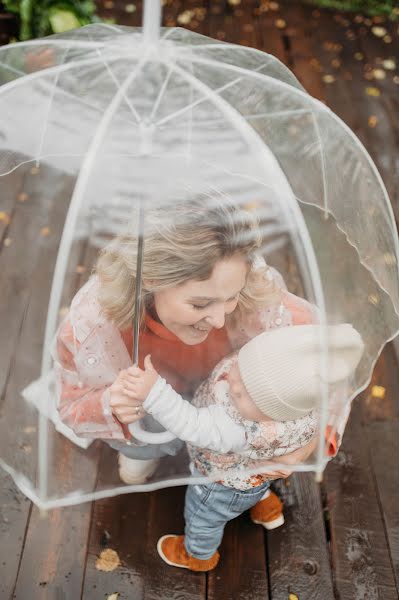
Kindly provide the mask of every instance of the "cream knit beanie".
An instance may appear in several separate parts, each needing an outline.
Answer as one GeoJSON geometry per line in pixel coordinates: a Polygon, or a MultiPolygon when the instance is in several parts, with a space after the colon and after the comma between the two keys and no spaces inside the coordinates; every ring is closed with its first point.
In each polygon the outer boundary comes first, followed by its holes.
{"type": "MultiPolygon", "coordinates": [[[[291,326],[265,332],[255,337],[241,348],[238,355],[238,364],[241,376],[246,389],[252,400],[263,413],[273,419],[279,421],[292,420],[306,415],[316,406],[320,398],[321,374],[321,340],[322,330],[320,325],[291,326]]],[[[360,335],[349,323],[326,327],[326,336],[328,348],[328,383],[336,383],[349,377],[355,370],[362,356],[364,345],[360,335]]]]}

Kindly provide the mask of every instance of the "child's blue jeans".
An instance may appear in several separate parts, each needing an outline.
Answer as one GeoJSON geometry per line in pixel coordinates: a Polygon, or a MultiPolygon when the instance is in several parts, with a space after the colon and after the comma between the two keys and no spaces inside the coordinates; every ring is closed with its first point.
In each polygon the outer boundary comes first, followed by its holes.
{"type": "Polygon", "coordinates": [[[188,553],[198,559],[208,559],[215,553],[221,542],[225,526],[227,522],[237,517],[256,504],[270,487],[270,483],[266,482],[259,486],[245,490],[240,490],[222,485],[214,482],[202,485],[189,485],[186,492],[184,513],[185,519],[185,546],[188,553]]]}

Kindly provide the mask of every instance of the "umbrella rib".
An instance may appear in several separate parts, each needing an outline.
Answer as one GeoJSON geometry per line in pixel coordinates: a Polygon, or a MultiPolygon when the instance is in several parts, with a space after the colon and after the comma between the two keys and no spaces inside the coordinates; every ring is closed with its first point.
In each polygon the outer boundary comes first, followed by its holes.
{"type": "MultiPolygon", "coordinates": [[[[51,369],[51,356],[49,351],[56,324],[58,309],[61,299],[62,283],[64,278],[75,226],[81,204],[87,185],[97,149],[105,134],[108,126],[119,105],[126,90],[141,69],[147,58],[147,52],[144,52],[143,56],[129,76],[125,80],[105,111],[82,166],[69,207],[59,247],[54,273],[47,315],[41,371],[42,376],[51,369]]],[[[39,437],[40,441],[39,458],[39,484],[40,494],[42,498],[46,497],[48,488],[47,479],[47,420],[42,415],[39,419],[39,437]]]]}
{"type": "MultiPolygon", "coordinates": [[[[99,46],[99,45],[103,47],[104,43],[96,42],[92,42],[84,40],[67,40],[40,38],[42,39],[29,40],[21,42],[18,42],[18,47],[25,46],[47,46],[45,45],[62,46],[64,49],[66,45],[67,46],[89,48],[95,48],[99,46]]],[[[10,45],[5,45],[7,46],[0,47],[0,52],[6,52],[10,50],[10,45]]]]}
{"type": "Polygon", "coordinates": [[[157,111],[159,107],[161,100],[162,100],[169,82],[169,81],[172,71],[171,67],[169,66],[168,72],[166,77],[161,88],[157,98],[155,102],[149,118],[150,121],[154,118],[157,111]]]}
{"type": "MultiPolygon", "coordinates": [[[[289,116],[307,115],[311,115],[312,113],[311,109],[293,109],[295,110],[277,111],[279,112],[242,115],[242,117],[247,121],[253,121],[258,119],[273,118],[278,118],[284,116],[289,116]]],[[[201,126],[210,125],[217,123],[219,119],[212,119],[214,120],[201,121],[201,126]]]]}
{"type": "MultiPolygon", "coordinates": [[[[54,81],[51,87],[51,91],[49,95],[47,111],[46,117],[44,122],[40,139],[38,150],[36,154],[37,159],[36,161],[38,164],[40,155],[43,149],[45,136],[47,131],[48,120],[56,91],[60,73],[57,73],[54,81]]],[[[63,57],[62,58],[62,64],[65,64],[65,59],[67,56],[70,48],[67,48],[63,57]]]]}
{"type": "MultiPolygon", "coordinates": [[[[183,114],[187,111],[208,100],[207,96],[201,98],[179,110],[165,117],[156,123],[155,126],[159,126],[163,125],[173,119],[177,116],[181,116],[183,114]]],[[[219,94],[229,88],[236,84],[242,80],[242,76],[230,82],[211,91],[216,94],[219,94]]],[[[263,65],[258,69],[263,68],[263,65]]]]}
{"type": "MultiPolygon", "coordinates": [[[[0,88],[0,95],[7,92],[11,89],[20,85],[28,80],[29,82],[33,80],[42,78],[45,76],[68,71],[76,67],[88,66],[98,64],[102,60],[98,57],[93,57],[93,58],[78,60],[70,63],[59,65],[42,70],[27,74],[23,77],[17,80],[8,83],[0,88]]],[[[118,52],[110,57],[116,59],[124,58],[118,52]]]]}
{"type": "MultiPolygon", "coordinates": [[[[121,29],[116,26],[109,23],[105,23],[103,22],[101,23],[97,23],[97,25],[99,25],[102,27],[110,29],[117,32],[118,33],[122,33],[121,29]]],[[[90,28],[90,25],[82,28],[80,29],[86,29],[86,27],[90,28]]]]}
{"type": "MultiPolygon", "coordinates": [[[[91,104],[82,98],[75,96],[69,92],[59,87],[58,92],[59,93],[73,100],[78,103],[82,104],[82,105],[91,109],[99,113],[102,113],[102,110],[97,106],[91,104]]],[[[24,77],[26,74],[18,69],[9,65],[1,64],[0,62],[0,66],[21,77],[24,77]]]]}
{"type": "MultiPolygon", "coordinates": [[[[99,48],[96,48],[97,55],[101,58],[106,69],[114,82],[117,89],[120,89],[120,84],[110,67],[107,61],[106,61],[99,48]]],[[[142,120],[134,107],[125,94],[124,95],[124,99],[126,103],[136,120],[138,125],[142,120]]],[[[89,31],[87,32],[89,36],[90,37],[89,31]]]]}

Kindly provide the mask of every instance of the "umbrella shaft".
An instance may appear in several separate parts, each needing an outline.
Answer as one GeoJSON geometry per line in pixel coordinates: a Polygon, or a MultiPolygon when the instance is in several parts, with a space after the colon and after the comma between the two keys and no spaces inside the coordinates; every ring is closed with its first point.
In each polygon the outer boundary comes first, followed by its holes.
{"type": "Polygon", "coordinates": [[[140,205],[138,241],[137,253],[136,274],[135,299],[134,329],[133,340],[133,357],[132,355],[133,364],[138,364],[139,335],[140,333],[141,309],[142,299],[142,274],[143,258],[144,236],[144,211],[142,203],[140,205]]]}
{"type": "Polygon", "coordinates": [[[161,15],[161,0],[145,0],[144,3],[143,26],[143,38],[146,43],[156,43],[159,39],[160,35],[161,15]]]}

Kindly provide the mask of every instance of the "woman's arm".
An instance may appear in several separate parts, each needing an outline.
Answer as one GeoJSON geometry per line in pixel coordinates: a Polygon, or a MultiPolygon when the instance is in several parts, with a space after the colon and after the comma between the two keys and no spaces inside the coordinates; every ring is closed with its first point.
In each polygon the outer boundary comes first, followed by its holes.
{"type": "Polygon", "coordinates": [[[75,338],[69,318],[67,317],[57,332],[56,345],[54,356],[55,366],[54,365],[58,396],[58,409],[61,420],[79,436],[89,438],[103,438],[124,439],[123,427],[113,415],[110,407],[111,385],[96,387],[82,383],[74,359],[74,355],[79,347],[79,343],[75,338]]]}

